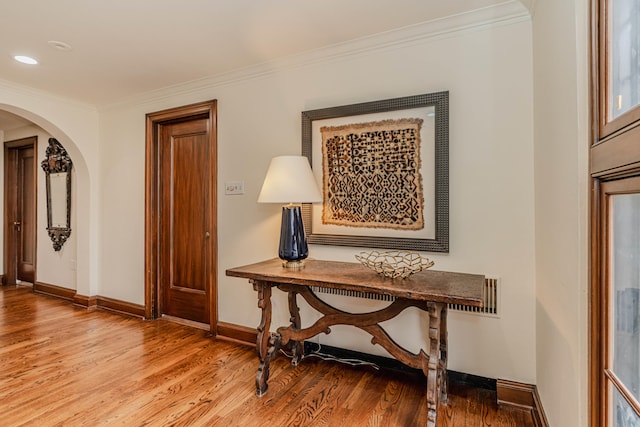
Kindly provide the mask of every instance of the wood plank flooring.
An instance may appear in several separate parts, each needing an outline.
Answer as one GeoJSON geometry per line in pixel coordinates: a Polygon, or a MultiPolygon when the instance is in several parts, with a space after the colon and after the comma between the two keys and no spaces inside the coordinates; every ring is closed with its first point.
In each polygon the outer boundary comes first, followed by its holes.
{"type": "MultiPolygon", "coordinates": [[[[305,359],[298,367],[292,367],[284,356],[272,361],[268,393],[261,398],[255,397],[254,380],[257,364],[256,349],[211,338],[203,331],[163,320],[146,321],[97,310],[87,310],[58,299],[32,293],[30,287],[0,286],[0,426],[9,426],[381,426],[426,426],[426,403],[424,397],[424,376],[383,370],[378,372],[369,367],[353,367],[312,358],[305,359]]],[[[531,415],[526,411],[496,406],[495,392],[451,384],[448,405],[441,405],[439,427],[490,426],[533,427],[531,415]]]]}

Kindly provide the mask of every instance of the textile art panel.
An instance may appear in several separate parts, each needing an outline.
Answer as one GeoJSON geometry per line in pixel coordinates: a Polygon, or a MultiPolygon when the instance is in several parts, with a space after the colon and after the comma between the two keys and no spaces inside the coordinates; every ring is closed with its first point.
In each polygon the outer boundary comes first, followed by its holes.
{"type": "Polygon", "coordinates": [[[384,228],[402,230],[418,230],[424,227],[424,202],[420,166],[420,130],[424,120],[416,118],[406,118],[373,122],[321,127],[323,159],[323,202],[322,223],[355,227],[384,228]]]}

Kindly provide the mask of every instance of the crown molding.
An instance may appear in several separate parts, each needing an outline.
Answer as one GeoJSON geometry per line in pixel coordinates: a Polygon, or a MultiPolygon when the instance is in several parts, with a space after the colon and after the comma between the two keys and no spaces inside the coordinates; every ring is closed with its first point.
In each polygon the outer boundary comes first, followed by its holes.
{"type": "Polygon", "coordinates": [[[519,0],[528,10],[529,11],[529,15],[533,17],[537,0],[519,0]]]}
{"type": "Polygon", "coordinates": [[[127,105],[153,103],[180,95],[187,95],[200,92],[206,89],[225,86],[270,75],[283,70],[299,68],[340,59],[400,48],[427,41],[455,36],[459,34],[530,20],[531,16],[528,9],[524,3],[532,4],[535,0],[510,0],[495,5],[376,34],[336,44],[281,58],[178,84],[139,94],[99,107],[99,111],[106,111],[127,105]]]}
{"type": "Polygon", "coordinates": [[[97,111],[97,106],[90,104],[81,102],[71,98],[61,96],[57,94],[7,80],[3,79],[0,79],[0,93],[5,95],[0,100],[0,105],[3,105],[5,99],[10,95],[20,98],[25,97],[40,99],[44,98],[59,104],[64,104],[76,108],[89,111],[97,111]]]}

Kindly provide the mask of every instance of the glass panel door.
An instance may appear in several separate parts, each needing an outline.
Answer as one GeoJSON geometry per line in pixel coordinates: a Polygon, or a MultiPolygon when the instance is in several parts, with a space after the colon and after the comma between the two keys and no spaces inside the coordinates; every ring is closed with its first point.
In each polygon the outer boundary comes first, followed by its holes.
{"type": "Polygon", "coordinates": [[[612,387],[612,406],[613,410],[610,415],[609,425],[613,427],[640,427],[640,419],[628,402],[615,387],[612,387]]]}
{"type": "Polygon", "coordinates": [[[590,427],[640,427],[640,0],[593,0],[592,5],[592,72],[595,83],[592,87],[592,128],[595,132],[590,151],[590,173],[592,178],[590,292],[589,332],[590,340],[589,403],[590,427]]]}
{"type": "Polygon", "coordinates": [[[609,69],[610,77],[609,82],[610,86],[609,95],[609,119],[612,120],[629,111],[640,104],[640,0],[616,0],[610,2],[610,25],[611,29],[609,42],[610,46],[609,69]]]}
{"type": "Polygon", "coordinates": [[[598,94],[594,94],[599,100],[599,140],[604,138],[627,126],[635,124],[640,120],[640,0],[598,0],[598,24],[595,30],[598,34],[598,94]]]}
{"type": "Polygon", "coordinates": [[[605,375],[609,397],[608,402],[608,411],[609,427],[640,427],[640,201],[640,192],[630,192],[627,183],[640,183],[636,178],[608,184],[603,187],[614,186],[608,196],[608,201],[605,205],[608,211],[608,264],[604,269],[609,273],[604,285],[608,288],[607,309],[607,331],[608,353],[605,369],[605,375]]]}

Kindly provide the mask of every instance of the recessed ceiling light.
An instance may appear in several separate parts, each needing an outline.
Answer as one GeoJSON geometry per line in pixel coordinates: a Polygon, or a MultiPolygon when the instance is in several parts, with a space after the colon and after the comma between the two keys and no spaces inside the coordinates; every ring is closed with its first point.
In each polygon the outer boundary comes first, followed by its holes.
{"type": "Polygon", "coordinates": [[[31,57],[22,55],[15,55],[14,58],[17,61],[25,64],[34,65],[38,64],[38,61],[35,59],[31,57]]]}
{"type": "Polygon", "coordinates": [[[73,48],[67,43],[61,41],[51,40],[47,42],[51,47],[57,50],[65,51],[69,51],[73,48]]]}

